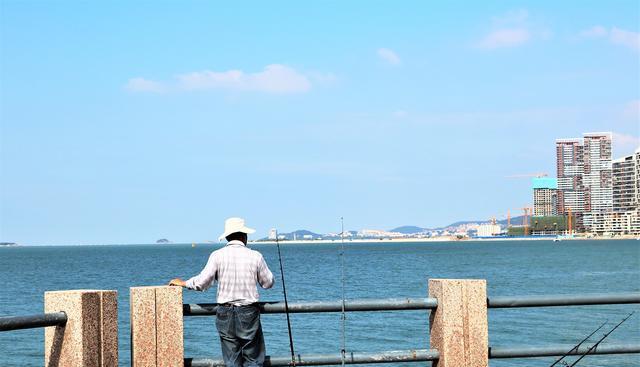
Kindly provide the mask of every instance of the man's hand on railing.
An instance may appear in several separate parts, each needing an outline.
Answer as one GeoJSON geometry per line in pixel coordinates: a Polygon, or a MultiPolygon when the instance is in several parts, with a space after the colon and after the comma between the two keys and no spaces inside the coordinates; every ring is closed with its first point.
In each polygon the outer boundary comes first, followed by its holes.
{"type": "Polygon", "coordinates": [[[186,282],[179,278],[175,278],[171,280],[168,285],[173,286],[179,286],[184,287],[186,286],[186,282]]]}

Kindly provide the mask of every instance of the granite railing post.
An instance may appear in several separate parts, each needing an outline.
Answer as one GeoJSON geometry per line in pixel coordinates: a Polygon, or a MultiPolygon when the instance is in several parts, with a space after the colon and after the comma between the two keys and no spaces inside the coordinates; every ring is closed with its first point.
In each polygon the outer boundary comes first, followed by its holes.
{"type": "Polygon", "coordinates": [[[44,313],[64,311],[68,318],[65,326],[45,327],[45,367],[69,366],[106,367],[118,367],[118,330],[117,291],[109,290],[70,290],[68,291],[49,291],[44,293],[44,313]]]}
{"type": "Polygon", "coordinates": [[[153,286],[149,287],[130,287],[131,327],[131,366],[136,367],[182,366],[184,362],[183,321],[183,311],[182,288],[173,286],[153,286]]]}
{"type": "Polygon", "coordinates": [[[488,331],[486,285],[486,280],[429,279],[429,297],[438,298],[438,308],[430,313],[430,347],[439,351],[439,360],[433,363],[433,366],[442,367],[488,367],[488,331]]]}

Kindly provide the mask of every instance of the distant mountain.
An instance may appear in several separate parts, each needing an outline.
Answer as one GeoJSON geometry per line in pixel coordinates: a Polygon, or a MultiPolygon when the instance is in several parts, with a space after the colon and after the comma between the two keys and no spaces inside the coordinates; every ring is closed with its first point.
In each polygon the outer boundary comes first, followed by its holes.
{"type": "MultiPolygon", "coordinates": [[[[449,229],[468,224],[475,223],[479,224],[486,223],[490,223],[490,220],[467,220],[463,221],[458,221],[442,227],[436,228],[428,228],[410,225],[401,226],[388,231],[401,233],[407,235],[417,234],[423,232],[427,232],[436,230],[441,231],[449,228],[449,229]]],[[[319,234],[305,229],[301,229],[288,233],[279,233],[280,239],[293,240],[294,238],[298,240],[304,239],[304,236],[310,236],[314,239],[321,238],[328,238],[332,239],[339,238],[339,234],[332,237],[326,234],[319,234]]],[[[511,226],[522,226],[523,216],[517,216],[512,218],[511,219],[511,226]]],[[[499,220],[496,222],[503,227],[507,227],[507,219],[499,220]]],[[[349,231],[353,237],[356,235],[357,231],[349,231]]],[[[268,240],[266,237],[261,239],[261,241],[268,240]]]]}
{"type": "MultiPolygon", "coordinates": [[[[514,225],[518,226],[523,224],[523,220],[524,216],[517,216],[511,218],[511,223],[512,227],[514,225]]],[[[507,225],[507,220],[506,219],[498,221],[499,224],[506,227],[507,225]]]]}
{"type": "MultiPolygon", "coordinates": [[[[444,227],[438,229],[440,229],[452,227],[456,227],[462,225],[473,223],[490,223],[490,220],[478,220],[472,221],[466,220],[468,221],[460,221],[456,222],[444,227]]],[[[522,225],[523,220],[523,216],[517,216],[511,218],[511,225],[522,225]]],[[[508,226],[507,225],[507,219],[503,219],[505,220],[497,220],[496,223],[504,227],[508,226]]]]}
{"type": "Polygon", "coordinates": [[[396,232],[404,234],[411,234],[420,233],[425,231],[429,229],[415,226],[411,226],[409,225],[407,226],[403,226],[395,228],[390,230],[390,232],[396,232]]]}
{"type": "MultiPolygon", "coordinates": [[[[469,224],[476,223],[480,224],[485,223],[489,223],[491,220],[466,220],[464,221],[458,221],[442,227],[434,228],[433,229],[415,226],[410,225],[402,226],[395,228],[390,230],[390,232],[396,232],[404,234],[413,234],[420,233],[425,231],[438,230],[443,230],[447,228],[453,228],[464,225],[469,224]]],[[[517,216],[511,218],[511,225],[517,226],[522,225],[523,220],[523,216],[517,216]]],[[[506,219],[502,220],[498,220],[497,223],[503,227],[507,227],[507,220],[506,219]]]]}
{"type": "Polygon", "coordinates": [[[485,223],[490,221],[485,220],[481,221],[475,220],[468,220],[466,221],[461,221],[455,222],[446,226],[437,229],[442,229],[446,228],[455,227],[468,224],[475,223],[485,223]]]}

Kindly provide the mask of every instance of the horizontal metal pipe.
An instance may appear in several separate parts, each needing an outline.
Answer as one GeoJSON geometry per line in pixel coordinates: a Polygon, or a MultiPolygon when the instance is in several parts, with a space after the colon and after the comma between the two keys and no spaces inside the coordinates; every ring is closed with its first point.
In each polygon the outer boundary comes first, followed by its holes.
{"type": "MultiPolygon", "coordinates": [[[[437,306],[437,299],[433,298],[397,298],[393,299],[371,299],[345,300],[345,311],[380,311],[403,310],[418,310],[435,309],[437,306]]],[[[288,302],[288,309],[289,313],[309,313],[332,312],[342,312],[342,301],[336,301],[304,302],[288,302]]],[[[217,304],[211,303],[209,304],[183,304],[183,312],[184,316],[200,316],[215,315],[217,304]]],[[[260,311],[265,314],[274,313],[285,313],[285,306],[284,302],[259,302],[260,311]]]]}
{"type": "MultiPolygon", "coordinates": [[[[534,357],[561,356],[573,349],[576,345],[558,345],[554,346],[530,347],[491,347],[489,350],[489,358],[493,359],[506,358],[525,358],[534,357]]],[[[640,353],[640,344],[613,344],[609,345],[600,345],[590,352],[589,355],[616,354],[623,354],[640,353]]],[[[570,352],[569,355],[582,355],[588,350],[590,346],[582,346],[577,350],[570,352]]]]}
{"type": "Polygon", "coordinates": [[[491,297],[487,299],[488,308],[505,308],[528,307],[566,306],[593,305],[616,304],[627,304],[640,303],[640,292],[630,292],[628,293],[596,294],[578,295],[552,295],[530,296],[500,297],[491,297]]]}
{"type": "MultiPolygon", "coordinates": [[[[640,292],[630,292],[628,293],[573,295],[552,295],[530,296],[498,297],[487,298],[487,304],[488,308],[547,307],[552,306],[568,306],[640,303],[640,292]]],[[[378,311],[437,309],[437,298],[396,298],[394,299],[369,299],[345,300],[345,311],[378,311]]],[[[299,302],[289,303],[289,312],[294,313],[342,312],[342,301],[299,302]]],[[[204,304],[183,304],[183,312],[184,316],[200,316],[215,315],[217,304],[211,303],[204,304]]],[[[285,308],[284,302],[260,302],[261,313],[285,313],[285,308]]]]}
{"type": "MultiPolygon", "coordinates": [[[[375,353],[346,353],[345,364],[363,364],[386,363],[416,362],[438,360],[439,353],[435,350],[421,349],[417,350],[390,351],[375,353]]],[[[341,353],[331,354],[297,355],[295,366],[341,365],[341,353]]],[[[185,367],[224,367],[225,365],[222,359],[191,359],[189,358],[184,360],[185,367]]],[[[291,366],[291,357],[271,357],[267,356],[265,360],[264,366],[291,366]]]]}
{"type": "MultiPolygon", "coordinates": [[[[365,364],[434,361],[440,357],[436,349],[419,349],[417,350],[391,351],[372,353],[348,353],[344,364],[365,364]]],[[[557,356],[563,355],[574,348],[574,345],[557,345],[553,346],[531,347],[489,347],[489,359],[518,358],[527,358],[557,356]]],[[[316,354],[314,355],[297,355],[296,366],[341,365],[341,354],[316,354]]],[[[617,344],[615,345],[601,345],[589,353],[590,355],[625,354],[640,353],[640,344],[617,344]]],[[[187,367],[225,367],[222,359],[195,359],[187,358],[183,364],[187,367]]],[[[291,366],[291,357],[271,357],[267,356],[264,366],[291,366]]],[[[573,351],[568,355],[583,355],[590,346],[583,346],[573,351]]]]}
{"type": "Polygon", "coordinates": [[[22,316],[0,317],[0,331],[7,331],[23,329],[46,327],[50,326],[65,325],[67,321],[67,315],[63,312],[57,312],[55,313],[50,313],[22,316]]]}

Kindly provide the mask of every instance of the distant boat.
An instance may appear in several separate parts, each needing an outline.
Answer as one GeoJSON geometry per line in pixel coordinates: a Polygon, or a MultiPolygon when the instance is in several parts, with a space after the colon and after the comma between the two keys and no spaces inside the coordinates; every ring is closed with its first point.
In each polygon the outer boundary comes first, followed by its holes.
{"type": "Polygon", "coordinates": [[[191,247],[194,248],[196,247],[196,244],[194,243],[193,242],[191,247]]]}
{"type": "Polygon", "coordinates": [[[556,237],[556,238],[553,239],[553,242],[560,242],[561,240],[561,239],[556,237]]]}

